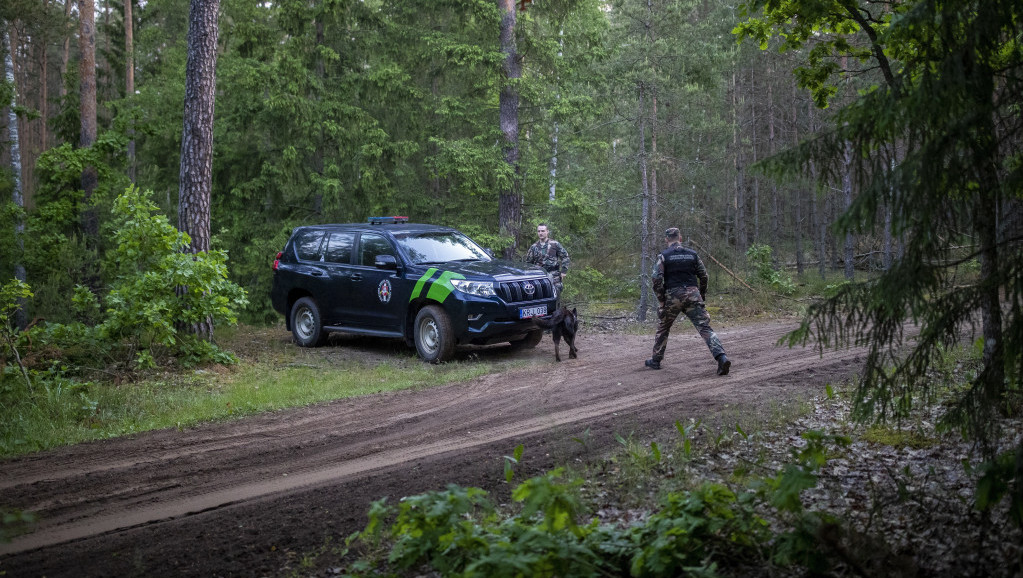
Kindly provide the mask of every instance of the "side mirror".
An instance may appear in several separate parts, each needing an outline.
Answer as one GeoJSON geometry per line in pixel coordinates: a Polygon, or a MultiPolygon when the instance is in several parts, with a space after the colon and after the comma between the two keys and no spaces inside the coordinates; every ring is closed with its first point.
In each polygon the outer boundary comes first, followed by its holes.
{"type": "Polygon", "coordinates": [[[493,250],[489,248],[484,248],[486,254],[492,258],[496,257],[495,256],[495,254],[493,250]]]}
{"type": "Polygon", "coordinates": [[[379,269],[397,270],[397,259],[392,255],[382,254],[384,255],[376,255],[374,262],[374,266],[379,269]]]}

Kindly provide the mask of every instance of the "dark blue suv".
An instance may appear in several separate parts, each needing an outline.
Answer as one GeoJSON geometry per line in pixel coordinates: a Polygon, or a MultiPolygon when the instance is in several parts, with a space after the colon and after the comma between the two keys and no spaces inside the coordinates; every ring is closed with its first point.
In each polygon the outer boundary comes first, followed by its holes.
{"type": "Polygon", "coordinates": [[[543,270],[527,264],[495,259],[474,241],[451,227],[409,223],[405,217],[370,218],[366,224],[331,224],[297,227],[275,261],[271,299],[274,308],[285,317],[286,325],[301,347],[321,346],[331,331],[405,339],[425,361],[440,362],[450,358],[456,345],[508,342],[521,347],[534,347],[543,334],[530,318],[554,313],[558,298],[554,285],[543,270]]]}

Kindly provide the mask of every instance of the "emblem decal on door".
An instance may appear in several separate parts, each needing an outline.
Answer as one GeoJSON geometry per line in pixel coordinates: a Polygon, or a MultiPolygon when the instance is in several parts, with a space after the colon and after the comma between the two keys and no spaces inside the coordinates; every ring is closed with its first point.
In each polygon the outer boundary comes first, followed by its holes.
{"type": "Polygon", "coordinates": [[[379,300],[383,303],[388,303],[391,298],[391,286],[389,280],[385,279],[379,283],[377,290],[379,300]]]}

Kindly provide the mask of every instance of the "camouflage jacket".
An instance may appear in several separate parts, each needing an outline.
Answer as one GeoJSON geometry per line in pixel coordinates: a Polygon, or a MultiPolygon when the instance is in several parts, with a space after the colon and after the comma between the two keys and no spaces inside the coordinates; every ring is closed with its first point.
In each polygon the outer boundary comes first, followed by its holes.
{"type": "Polygon", "coordinates": [[[570,259],[568,253],[558,241],[548,239],[546,243],[542,243],[538,241],[531,246],[525,256],[525,262],[537,265],[549,272],[555,272],[562,273],[567,272],[570,263],[570,259]]]}

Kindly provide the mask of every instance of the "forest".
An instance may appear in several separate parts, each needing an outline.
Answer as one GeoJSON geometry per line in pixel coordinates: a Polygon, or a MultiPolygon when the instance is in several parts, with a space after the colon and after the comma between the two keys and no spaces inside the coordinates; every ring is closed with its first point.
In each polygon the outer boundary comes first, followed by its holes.
{"type": "MultiPolygon", "coordinates": [[[[507,4],[509,12],[494,2],[222,2],[217,23],[215,116],[208,190],[211,246],[228,252],[230,278],[250,296],[241,318],[252,323],[276,319],[268,303],[270,264],[294,225],[362,220],[374,214],[402,214],[417,221],[456,226],[508,257],[522,257],[541,221],[570,249],[579,274],[578,298],[627,301],[644,317],[651,256],[660,250],[660,232],[672,225],[727,267],[743,266],[750,246],[767,246],[774,266],[800,274],[879,270],[901,250],[891,232],[840,235],[830,227],[855,195],[852,180],[765,176],[752,165],[827,128],[838,104],[881,79],[876,65],[843,55],[837,62],[849,65],[829,82],[838,91],[823,110],[791,72],[806,51],[761,51],[754,41],[737,44],[733,29],[746,18],[736,7],[717,1],[628,2],[568,1],[507,4]],[[509,41],[501,40],[502,18],[512,17],[509,41]]],[[[97,264],[109,248],[108,224],[112,202],[130,183],[147,192],[173,225],[178,221],[189,6],[186,1],[100,2],[94,6],[95,28],[88,31],[79,18],[92,2],[30,1],[5,3],[5,31],[10,44],[4,139],[17,126],[24,252],[4,250],[5,276],[21,261],[36,294],[27,317],[68,321],[66,297],[80,284],[102,292],[104,272],[97,264]],[[82,185],[82,168],[91,165],[98,178],[88,191],[82,185]],[[94,56],[82,58],[86,39],[94,56]]],[[[3,147],[4,190],[11,188],[11,146],[3,147]]]]}
{"type": "Polygon", "coordinates": [[[1023,7],[1015,0],[561,0],[206,0],[7,0],[0,6],[5,80],[0,86],[0,322],[4,342],[2,383],[31,380],[18,354],[29,334],[59,359],[115,359],[127,366],[150,369],[180,359],[229,360],[211,339],[215,326],[280,322],[269,303],[271,263],[295,226],[395,215],[458,228],[505,257],[521,260],[540,222],[570,251],[573,266],[566,301],[613,305],[641,322],[656,309],[649,278],[666,227],[680,227],[685,242],[704,255],[716,291],[758,277],[778,300],[812,278],[828,289],[804,308],[802,323],[786,340],[829,348],[855,343],[869,348],[854,402],[863,418],[898,416],[928,384],[928,370],[952,346],[974,347],[980,367],[948,406],[943,419],[984,446],[991,501],[1010,495],[1017,522],[1023,519],[1023,444],[1008,450],[987,443],[998,437],[996,417],[1023,408],[1023,7]]]}

